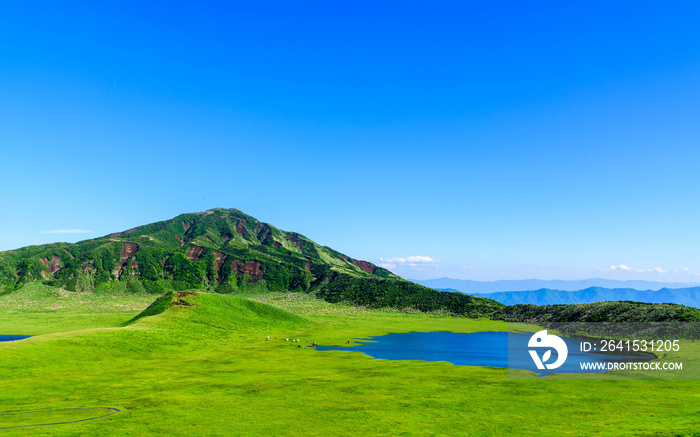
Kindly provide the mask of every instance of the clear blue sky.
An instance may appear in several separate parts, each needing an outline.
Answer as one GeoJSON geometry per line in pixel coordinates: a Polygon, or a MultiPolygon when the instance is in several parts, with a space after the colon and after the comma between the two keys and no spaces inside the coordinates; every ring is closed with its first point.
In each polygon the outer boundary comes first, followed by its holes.
{"type": "Polygon", "coordinates": [[[7,1],[0,5],[0,178],[3,205],[0,211],[0,250],[55,241],[77,241],[212,207],[236,208],[283,229],[293,230],[354,257],[384,264],[405,277],[420,279],[444,276],[481,280],[526,278],[569,279],[596,277],[697,282],[700,271],[700,172],[700,4],[696,2],[352,2],[76,2],[7,1]],[[45,233],[80,229],[91,233],[45,233]]]}

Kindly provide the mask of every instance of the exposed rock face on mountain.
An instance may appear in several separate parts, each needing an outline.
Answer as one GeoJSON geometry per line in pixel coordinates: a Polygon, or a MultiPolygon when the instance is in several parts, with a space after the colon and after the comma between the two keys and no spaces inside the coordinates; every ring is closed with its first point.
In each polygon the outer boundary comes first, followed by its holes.
{"type": "Polygon", "coordinates": [[[313,292],[331,302],[341,301],[375,307],[411,308],[423,311],[437,311],[469,316],[487,315],[502,307],[498,302],[456,293],[440,292],[402,279],[387,270],[366,261],[356,260],[327,247],[319,245],[301,234],[283,231],[234,209],[216,209],[196,213],[184,214],[169,220],[142,226],[74,244],[62,243],[28,247],[0,253],[0,291],[15,289],[27,282],[42,280],[48,284],[75,290],[78,283],[88,283],[98,287],[121,282],[138,283],[138,289],[154,292],[203,288],[222,293],[245,290],[313,292]]]}

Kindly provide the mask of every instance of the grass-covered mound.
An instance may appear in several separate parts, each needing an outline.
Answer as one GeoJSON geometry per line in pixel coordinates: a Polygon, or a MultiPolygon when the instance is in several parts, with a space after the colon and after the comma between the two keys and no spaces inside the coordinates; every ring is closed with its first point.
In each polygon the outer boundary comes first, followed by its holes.
{"type": "Polygon", "coordinates": [[[213,294],[188,291],[166,293],[157,299],[143,311],[124,325],[129,326],[145,318],[161,315],[157,321],[173,322],[186,326],[191,330],[204,326],[211,329],[229,332],[247,332],[274,327],[288,329],[296,329],[311,325],[309,321],[299,316],[266,304],[240,298],[213,294]]]}

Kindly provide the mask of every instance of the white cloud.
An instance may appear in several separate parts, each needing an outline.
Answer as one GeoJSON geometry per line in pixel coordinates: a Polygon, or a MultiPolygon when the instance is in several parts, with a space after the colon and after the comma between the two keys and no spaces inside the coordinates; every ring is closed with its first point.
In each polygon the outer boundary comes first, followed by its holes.
{"type": "Polygon", "coordinates": [[[57,230],[41,231],[41,233],[48,234],[77,234],[90,233],[94,232],[92,230],[72,229],[59,229],[57,230]]]}
{"type": "Polygon", "coordinates": [[[395,257],[386,259],[380,258],[381,263],[378,263],[379,266],[390,269],[401,268],[410,268],[411,270],[424,271],[429,269],[438,268],[440,261],[427,256],[417,256],[399,257],[395,257]]]}
{"type": "Polygon", "coordinates": [[[673,269],[672,273],[675,274],[679,274],[679,273],[687,275],[696,276],[700,276],[700,273],[695,272],[691,271],[688,267],[682,267],[684,268],[677,269],[673,269]]]}
{"type": "Polygon", "coordinates": [[[411,264],[420,264],[437,263],[441,261],[436,260],[426,256],[411,256],[407,257],[398,257],[385,259],[381,258],[379,259],[384,262],[404,264],[408,263],[411,264]]]}
{"type": "Polygon", "coordinates": [[[599,268],[598,270],[602,272],[618,271],[633,272],[639,273],[648,272],[652,272],[656,270],[652,269],[641,269],[633,267],[628,266],[623,264],[613,265],[609,267],[605,268],[599,268]]]}
{"type": "MultiPolygon", "coordinates": [[[[601,272],[611,272],[618,271],[638,273],[654,273],[665,274],[670,272],[669,270],[663,269],[659,267],[649,268],[638,268],[629,266],[622,264],[614,265],[604,268],[597,269],[601,272]]],[[[677,273],[680,271],[678,269],[673,269],[672,273],[677,273]]],[[[689,272],[688,268],[682,268],[681,271],[689,272]]]]}

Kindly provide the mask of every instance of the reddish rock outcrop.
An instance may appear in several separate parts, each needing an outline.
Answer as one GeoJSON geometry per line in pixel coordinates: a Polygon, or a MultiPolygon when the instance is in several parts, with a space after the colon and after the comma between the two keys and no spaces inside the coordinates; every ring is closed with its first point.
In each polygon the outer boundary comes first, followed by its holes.
{"type": "Polygon", "coordinates": [[[59,258],[55,255],[53,255],[51,259],[52,260],[50,260],[46,258],[40,258],[40,262],[45,265],[51,274],[52,274],[59,270],[60,268],[60,258],[59,258]]]}
{"type": "Polygon", "coordinates": [[[308,262],[305,266],[305,270],[308,272],[310,272],[312,267],[312,263],[308,262]]]}
{"type": "Polygon", "coordinates": [[[292,234],[289,238],[290,241],[294,243],[297,248],[301,247],[305,242],[305,241],[299,238],[297,234],[292,234]]]}
{"type": "Polygon", "coordinates": [[[112,238],[115,238],[120,237],[126,234],[132,233],[141,228],[141,226],[140,226],[127,230],[123,232],[118,232],[110,234],[111,239],[112,238]]]}
{"type": "Polygon", "coordinates": [[[60,270],[60,260],[57,256],[53,255],[51,259],[52,260],[50,260],[46,258],[40,258],[40,260],[47,268],[51,274],[55,273],[56,271],[60,270]]]}
{"type": "Polygon", "coordinates": [[[96,273],[96,267],[95,269],[89,261],[88,263],[84,263],[82,267],[82,273],[85,274],[92,274],[96,273]]]}
{"type": "Polygon", "coordinates": [[[51,259],[50,269],[50,273],[53,274],[60,270],[60,258],[54,255],[53,255],[51,259]]]}
{"type": "Polygon", "coordinates": [[[243,264],[242,269],[242,273],[243,273],[251,277],[254,283],[263,278],[264,274],[261,268],[261,263],[256,261],[248,261],[243,264]]]}
{"type": "Polygon", "coordinates": [[[244,234],[245,232],[245,228],[239,219],[236,224],[236,232],[239,234],[244,234]]]}
{"type": "Polygon", "coordinates": [[[357,260],[353,260],[353,264],[361,269],[366,272],[372,274],[376,271],[376,266],[368,262],[364,261],[357,260]]]}
{"type": "Polygon", "coordinates": [[[187,258],[191,261],[196,261],[200,259],[201,255],[204,250],[204,247],[199,246],[195,246],[193,245],[187,250],[186,254],[187,258]]]}
{"type": "Polygon", "coordinates": [[[257,261],[246,261],[236,260],[232,262],[232,271],[234,271],[249,277],[251,282],[256,282],[260,280],[264,277],[264,272],[261,268],[261,263],[257,261]]]}
{"type": "Polygon", "coordinates": [[[120,252],[121,260],[124,261],[129,258],[135,253],[139,250],[139,245],[135,243],[130,243],[126,242],[128,243],[124,243],[123,247],[120,252]]]}
{"type": "Polygon", "coordinates": [[[226,258],[226,254],[216,251],[214,254],[215,260],[214,264],[216,272],[217,271],[219,271],[224,263],[226,258]]]}
{"type": "Polygon", "coordinates": [[[69,255],[69,256],[71,259],[75,259],[75,257],[69,252],[65,249],[63,249],[66,254],[69,255]]]}
{"type": "Polygon", "coordinates": [[[125,264],[125,262],[121,262],[117,264],[116,264],[114,270],[113,268],[112,274],[117,280],[120,278],[122,270],[125,264]]]}
{"type": "Polygon", "coordinates": [[[182,223],[183,229],[185,233],[189,228],[190,226],[187,222],[186,223],[183,219],[182,223]]]}
{"type": "Polygon", "coordinates": [[[175,234],[174,233],[175,238],[182,244],[180,245],[184,245],[185,243],[179,235],[175,234]]]}
{"type": "Polygon", "coordinates": [[[273,244],[273,246],[275,249],[280,247],[281,245],[282,244],[276,241],[273,244]]]}

